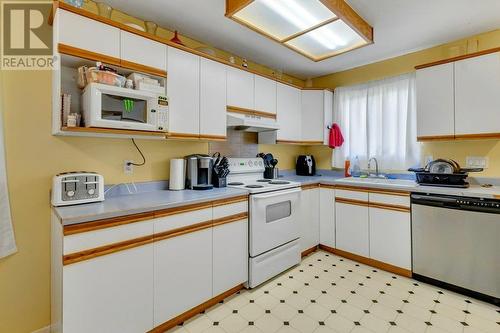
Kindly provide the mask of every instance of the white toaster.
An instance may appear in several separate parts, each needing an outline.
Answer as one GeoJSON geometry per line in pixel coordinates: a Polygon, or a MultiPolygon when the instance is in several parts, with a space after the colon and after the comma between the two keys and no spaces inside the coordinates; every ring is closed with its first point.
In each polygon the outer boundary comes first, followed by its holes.
{"type": "Polygon", "coordinates": [[[80,204],[104,201],[104,180],[103,176],[92,172],[69,172],[56,175],[53,179],[51,202],[53,206],[62,206],[80,204]]]}

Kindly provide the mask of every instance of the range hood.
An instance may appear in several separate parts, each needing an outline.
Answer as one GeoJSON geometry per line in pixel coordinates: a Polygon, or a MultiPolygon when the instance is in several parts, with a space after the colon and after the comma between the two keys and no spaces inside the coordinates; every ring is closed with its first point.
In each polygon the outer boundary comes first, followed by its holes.
{"type": "Polygon", "coordinates": [[[271,118],[232,112],[228,110],[227,115],[227,127],[232,128],[236,130],[240,130],[250,132],[258,132],[275,131],[279,129],[279,125],[277,123],[275,119],[271,118]]]}

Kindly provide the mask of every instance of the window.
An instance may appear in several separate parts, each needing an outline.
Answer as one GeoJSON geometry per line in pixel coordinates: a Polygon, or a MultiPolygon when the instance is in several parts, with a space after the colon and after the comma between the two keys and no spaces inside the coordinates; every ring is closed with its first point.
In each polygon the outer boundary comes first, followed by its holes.
{"type": "Polygon", "coordinates": [[[418,165],[420,158],[420,145],[416,140],[416,97],[415,74],[409,74],[376,81],[364,84],[334,89],[334,120],[341,128],[345,141],[342,147],[333,151],[333,167],[344,168],[344,161],[348,158],[352,161],[358,156],[362,168],[366,166],[369,158],[376,157],[379,162],[380,169],[389,170],[405,170],[410,167],[418,165]]]}

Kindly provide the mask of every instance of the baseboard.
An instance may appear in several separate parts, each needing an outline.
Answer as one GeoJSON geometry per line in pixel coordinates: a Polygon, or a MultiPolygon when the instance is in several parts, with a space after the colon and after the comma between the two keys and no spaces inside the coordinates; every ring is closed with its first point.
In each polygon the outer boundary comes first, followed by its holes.
{"type": "Polygon", "coordinates": [[[234,294],[245,287],[241,284],[205,302],[170,320],[152,329],[149,333],[156,333],[165,332],[170,329],[180,324],[204,311],[218,303],[228,297],[234,294]]]}
{"type": "Polygon", "coordinates": [[[318,250],[318,245],[315,246],[302,252],[301,255],[302,258],[309,255],[310,254],[318,250]]]}
{"type": "Polygon", "coordinates": [[[36,330],[31,333],[49,333],[51,332],[51,328],[50,325],[45,327],[44,327],[36,330]]]}
{"type": "Polygon", "coordinates": [[[319,248],[323,250],[361,263],[393,273],[403,276],[411,278],[412,274],[411,270],[406,269],[376,260],[348,252],[323,245],[319,244],[319,248]]]}

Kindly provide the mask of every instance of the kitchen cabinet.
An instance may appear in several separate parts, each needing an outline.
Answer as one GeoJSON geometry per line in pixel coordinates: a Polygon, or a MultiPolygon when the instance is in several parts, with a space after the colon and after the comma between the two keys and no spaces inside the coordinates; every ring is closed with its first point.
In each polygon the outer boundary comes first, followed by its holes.
{"type": "Polygon", "coordinates": [[[301,193],[300,208],[301,215],[300,222],[301,240],[300,238],[301,251],[305,251],[319,244],[320,234],[320,223],[319,219],[320,199],[319,187],[310,188],[304,187],[301,193]]]}
{"type": "Polygon", "coordinates": [[[205,58],[201,58],[200,63],[200,136],[213,136],[225,138],[227,129],[226,122],[226,66],[222,64],[205,58]]]}
{"type": "Polygon", "coordinates": [[[454,62],[442,65],[417,70],[416,75],[417,97],[417,137],[420,139],[428,137],[446,137],[453,138],[455,133],[455,128],[454,124],[455,114],[454,67],[454,62]]]}
{"type": "Polygon", "coordinates": [[[335,190],[335,197],[336,248],[345,251],[365,257],[369,257],[369,220],[368,193],[344,190],[335,190]]]}
{"type": "Polygon", "coordinates": [[[214,297],[234,287],[247,281],[248,279],[248,219],[245,218],[240,221],[213,227],[213,295],[214,297]]]}
{"type": "Polygon", "coordinates": [[[55,39],[58,43],[107,56],[115,58],[119,60],[120,56],[120,29],[85,17],[65,10],[57,10],[54,27],[55,39]]]}
{"type": "Polygon", "coordinates": [[[227,105],[235,107],[253,110],[255,105],[254,104],[254,100],[255,96],[254,91],[254,74],[233,67],[227,66],[227,105]]]}
{"type": "Polygon", "coordinates": [[[500,134],[500,52],[488,54],[455,62],[455,127],[456,135],[485,134],[500,134]]]}
{"type": "Polygon", "coordinates": [[[146,66],[163,71],[167,71],[167,47],[165,44],[122,30],[120,33],[120,38],[121,56],[122,62],[125,61],[146,66]]]}
{"type": "MultiPolygon", "coordinates": [[[[128,332],[132,333],[150,331],[153,327],[153,245],[151,244],[118,252],[63,266],[62,287],[62,312],[64,316],[62,322],[64,332],[84,333],[91,332],[128,332]]],[[[150,233],[154,232],[151,224],[150,233]]]]}
{"type": "Polygon", "coordinates": [[[259,75],[254,75],[255,85],[255,110],[269,113],[276,114],[276,103],[277,85],[276,81],[263,77],[259,75]]]}
{"type": "Polygon", "coordinates": [[[277,132],[277,142],[282,141],[301,141],[301,129],[302,125],[301,112],[301,90],[281,83],[277,83],[277,120],[280,128],[277,132]]]}
{"type": "Polygon", "coordinates": [[[212,298],[212,229],[205,229],[154,243],[154,325],[157,326],[212,298]]]}
{"type": "Polygon", "coordinates": [[[167,90],[169,101],[169,132],[171,135],[180,134],[189,135],[193,137],[198,137],[200,132],[200,57],[192,54],[172,47],[168,47],[168,65],[167,90]]]}
{"type": "Polygon", "coordinates": [[[369,207],[370,233],[370,258],[399,267],[407,269],[411,269],[411,236],[410,213],[379,208],[369,207]]]}
{"type": "Polygon", "coordinates": [[[320,202],[319,213],[320,225],[319,236],[320,234],[319,244],[320,244],[334,248],[335,246],[335,189],[321,186],[319,190],[319,198],[320,202]]]}
{"type": "Polygon", "coordinates": [[[328,144],[328,138],[329,132],[326,126],[331,125],[333,114],[333,96],[332,92],[325,90],[301,90],[301,115],[302,119],[301,123],[302,127],[301,130],[302,140],[306,142],[328,144]]]}

